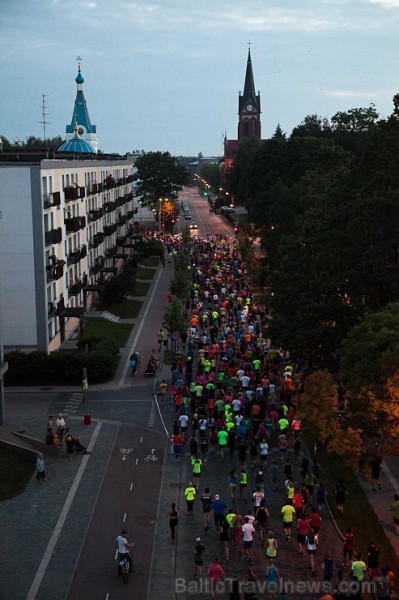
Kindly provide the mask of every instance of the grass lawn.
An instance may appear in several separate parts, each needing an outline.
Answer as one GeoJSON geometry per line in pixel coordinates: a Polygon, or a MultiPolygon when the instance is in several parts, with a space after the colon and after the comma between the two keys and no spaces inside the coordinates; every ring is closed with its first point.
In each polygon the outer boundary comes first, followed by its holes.
{"type": "Polygon", "coordinates": [[[136,296],[146,296],[152,283],[148,282],[136,282],[136,284],[134,288],[130,293],[129,295],[136,296]]]}
{"type": "Polygon", "coordinates": [[[35,470],[35,465],[33,461],[12,452],[1,449],[0,452],[0,501],[3,501],[19,495],[24,491],[32,476],[35,470]]]}
{"type": "Polygon", "coordinates": [[[113,304],[109,311],[113,314],[117,315],[121,318],[136,318],[140,311],[143,302],[135,300],[124,299],[122,302],[113,304]]]}
{"type": "Polygon", "coordinates": [[[322,478],[328,493],[327,497],[334,517],[342,533],[345,533],[347,527],[351,527],[352,531],[355,535],[355,550],[361,552],[363,557],[367,557],[367,549],[372,539],[381,550],[380,562],[383,566],[390,565],[395,572],[399,572],[399,560],[370,504],[356,475],[349,469],[345,467],[339,459],[331,456],[321,456],[320,461],[322,478]],[[342,517],[338,517],[335,502],[335,487],[340,477],[344,481],[348,494],[342,517]]]}
{"type": "Polygon", "coordinates": [[[140,262],[144,265],[148,267],[157,267],[160,261],[160,257],[158,256],[150,256],[145,258],[140,262]]]}
{"type": "Polygon", "coordinates": [[[90,335],[99,336],[111,339],[120,348],[125,347],[133,326],[132,324],[127,324],[115,323],[99,319],[87,319],[84,324],[84,335],[90,335]]]}
{"type": "Polygon", "coordinates": [[[136,271],[136,278],[139,279],[147,280],[151,281],[155,275],[156,271],[155,269],[147,269],[142,267],[138,267],[136,271]]]}

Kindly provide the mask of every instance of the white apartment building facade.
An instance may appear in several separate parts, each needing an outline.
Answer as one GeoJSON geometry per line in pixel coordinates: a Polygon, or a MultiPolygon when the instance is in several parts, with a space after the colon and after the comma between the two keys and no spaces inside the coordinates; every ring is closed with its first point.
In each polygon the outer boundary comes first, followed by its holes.
{"type": "Polygon", "coordinates": [[[135,212],[133,193],[133,177],[135,157],[102,156],[98,155],[69,157],[58,154],[54,158],[4,157],[0,163],[0,265],[2,328],[2,339],[5,350],[16,349],[24,350],[37,349],[49,352],[57,350],[76,328],[84,311],[90,309],[97,300],[100,289],[99,281],[114,276],[127,258],[126,249],[134,232],[133,224],[135,212]]]}

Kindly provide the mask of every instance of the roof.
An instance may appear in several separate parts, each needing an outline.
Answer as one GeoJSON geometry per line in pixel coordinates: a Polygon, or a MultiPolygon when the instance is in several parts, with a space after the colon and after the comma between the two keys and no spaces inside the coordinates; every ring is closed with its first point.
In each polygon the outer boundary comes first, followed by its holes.
{"type": "Polygon", "coordinates": [[[96,152],[92,145],[85,141],[79,138],[74,138],[65,142],[59,147],[58,152],[65,152],[87,154],[95,154],[96,152]]]}

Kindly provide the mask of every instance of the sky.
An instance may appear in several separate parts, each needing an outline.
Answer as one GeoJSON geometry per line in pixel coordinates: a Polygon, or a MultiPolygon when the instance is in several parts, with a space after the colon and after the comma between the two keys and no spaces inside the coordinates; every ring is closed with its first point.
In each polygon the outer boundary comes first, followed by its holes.
{"type": "Polygon", "coordinates": [[[0,134],[11,141],[29,136],[43,137],[42,112],[42,95],[46,94],[46,137],[64,136],[66,126],[71,120],[76,91],[77,57],[82,57],[81,67],[84,78],[84,90],[91,121],[96,124],[101,151],[123,153],[135,150],[170,152],[174,156],[223,156],[223,137],[237,138],[238,110],[238,93],[243,90],[249,42],[256,90],[260,90],[262,110],[262,138],[270,138],[279,124],[288,135],[308,114],[331,118],[336,112],[374,105],[382,119],[393,112],[392,98],[399,90],[399,0],[203,0],[0,0],[0,134]]]}

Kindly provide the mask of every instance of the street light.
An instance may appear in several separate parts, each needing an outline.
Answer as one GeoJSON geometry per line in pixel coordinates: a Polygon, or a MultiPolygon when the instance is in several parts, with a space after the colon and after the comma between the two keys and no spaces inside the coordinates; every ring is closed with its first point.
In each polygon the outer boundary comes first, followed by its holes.
{"type": "Polygon", "coordinates": [[[159,200],[160,205],[159,208],[159,233],[163,232],[162,231],[162,203],[163,199],[161,197],[159,200]]]}

